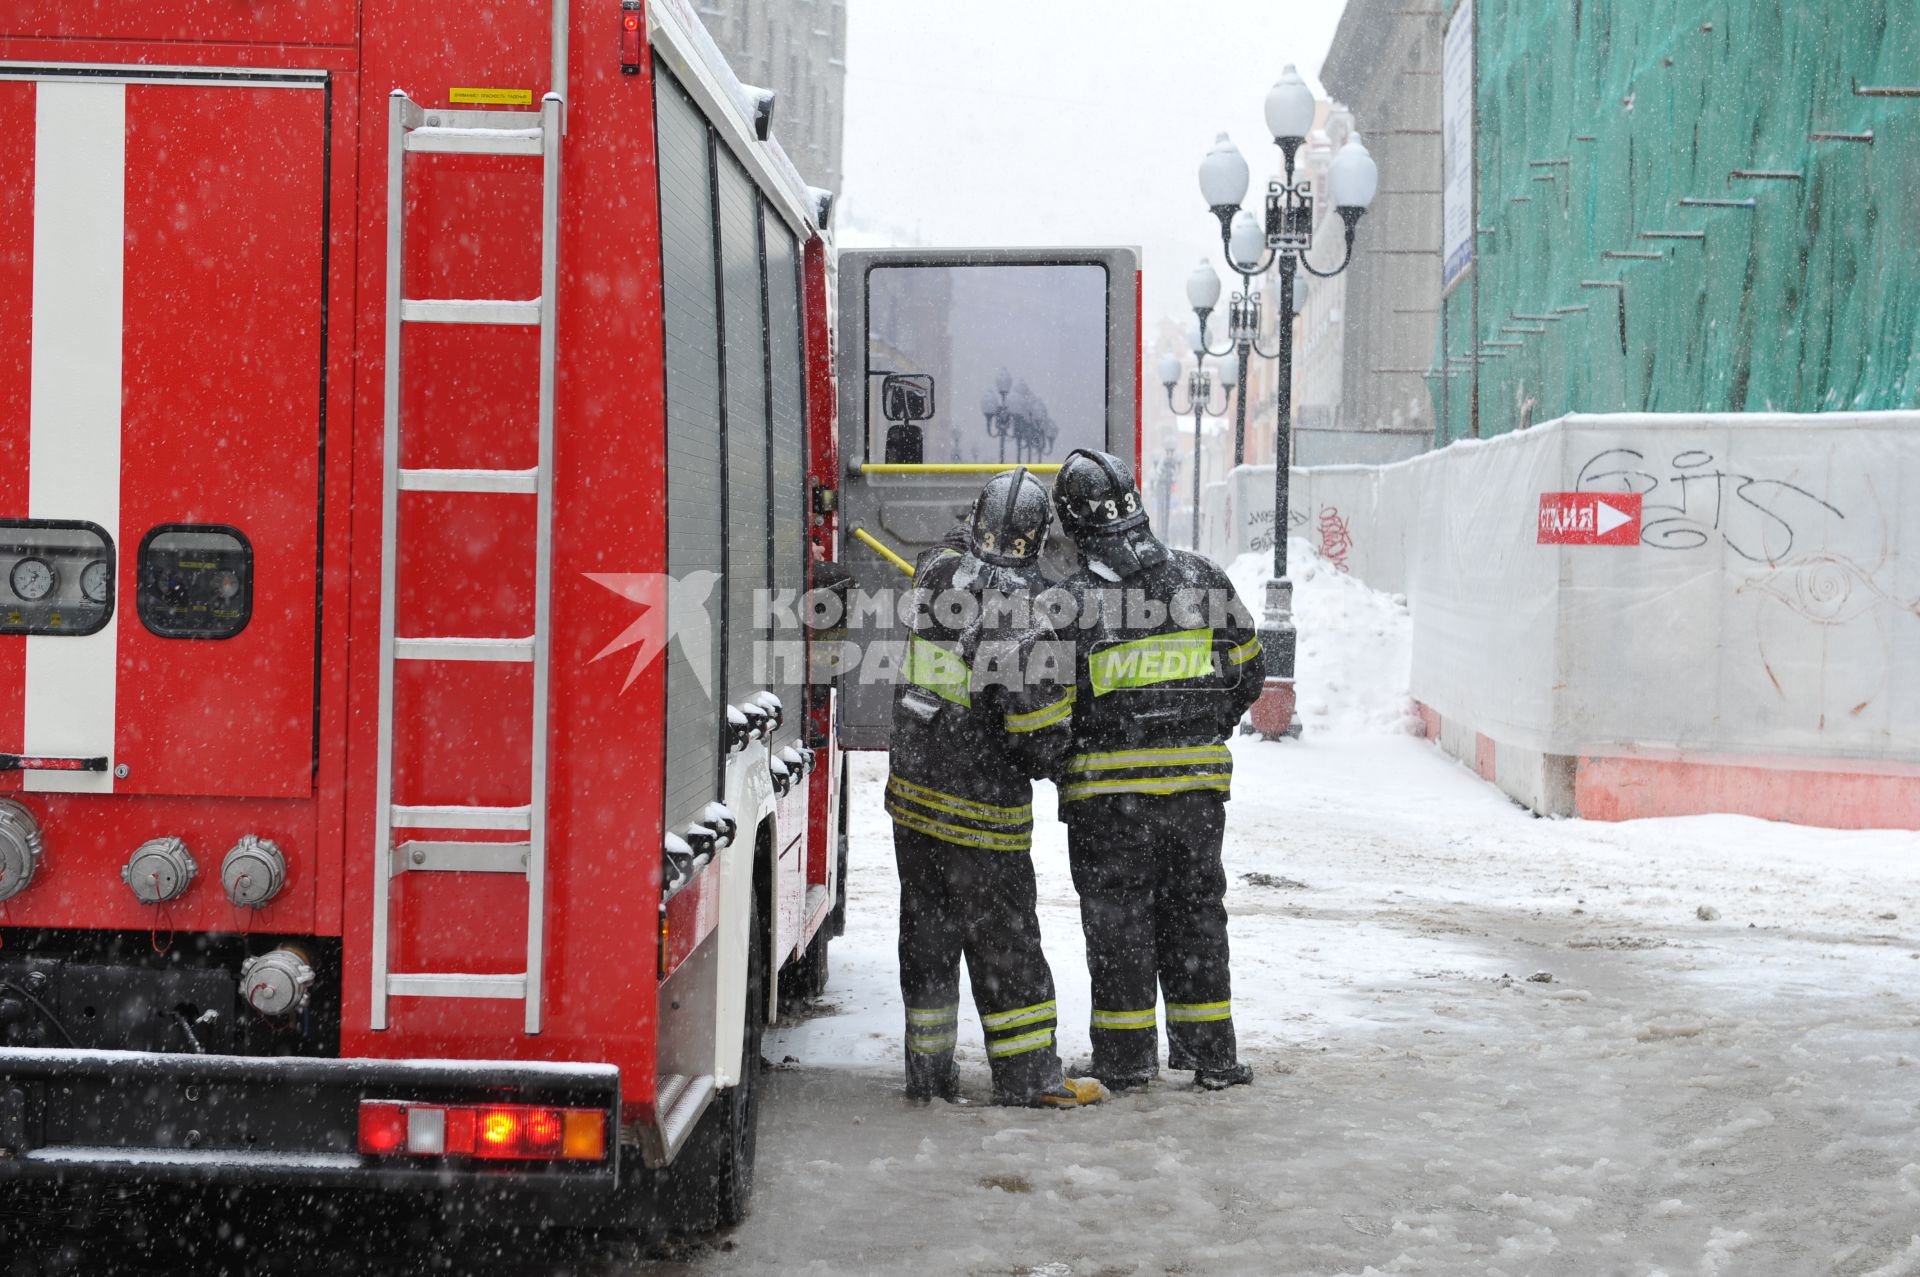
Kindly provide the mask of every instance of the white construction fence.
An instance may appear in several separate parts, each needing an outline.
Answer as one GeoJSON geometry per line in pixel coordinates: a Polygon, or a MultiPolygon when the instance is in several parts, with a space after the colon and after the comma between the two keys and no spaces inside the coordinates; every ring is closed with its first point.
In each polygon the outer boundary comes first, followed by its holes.
{"type": "MultiPolygon", "coordinates": [[[[1575,415],[1493,441],[1460,443],[1393,466],[1296,469],[1290,479],[1291,531],[1374,588],[1407,594],[1414,624],[1413,695],[1441,743],[1539,812],[1614,817],[1722,810],[1830,824],[1920,827],[1920,411],[1805,415],[1575,415]]],[[[1236,469],[1205,543],[1217,558],[1272,549],[1272,467],[1236,469]]]]}

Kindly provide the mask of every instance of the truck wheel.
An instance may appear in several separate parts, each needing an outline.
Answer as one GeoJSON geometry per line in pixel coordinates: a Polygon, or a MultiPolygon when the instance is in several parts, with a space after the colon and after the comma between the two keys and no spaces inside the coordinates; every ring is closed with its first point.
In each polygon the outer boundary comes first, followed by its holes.
{"type": "Polygon", "coordinates": [[[829,978],[829,947],[832,936],[831,922],[822,924],[800,957],[783,972],[780,988],[782,1012],[797,1007],[799,1003],[825,993],[829,978]]]}

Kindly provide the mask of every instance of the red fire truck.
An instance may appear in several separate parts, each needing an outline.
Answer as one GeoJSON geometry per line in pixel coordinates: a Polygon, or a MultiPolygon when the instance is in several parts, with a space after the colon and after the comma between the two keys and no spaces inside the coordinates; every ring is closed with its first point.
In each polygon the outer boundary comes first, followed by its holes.
{"type": "Polygon", "coordinates": [[[0,374],[0,1191],[120,1180],[438,1189],[471,1185],[606,1225],[647,1219],[666,1193],[693,1224],[736,1219],[752,1182],[755,1062],[779,986],[818,987],[842,885],[832,694],[810,688],[763,596],[792,598],[838,547],[827,194],[805,187],[770,135],[771,99],[734,79],[685,0],[475,0],[471,3],[11,0],[0,14],[0,374]]]}
{"type": "Polygon", "coordinates": [[[384,0],[11,0],[0,13],[0,306],[0,616],[0,1194],[124,1181],[476,1192],[534,1216],[614,1227],[737,1220],[752,1182],[759,1040],[785,992],[817,992],[844,912],[843,746],[883,747],[891,699],[884,678],[808,679],[825,636],[796,627],[794,600],[827,578],[858,583],[873,634],[898,639],[885,599],[900,560],[944,537],[987,473],[1021,462],[1045,472],[1074,445],[1137,452],[1139,266],[1131,250],[833,253],[826,193],[805,187],[770,135],[777,104],[733,76],[685,0],[486,0],[440,8],[384,0]]]}

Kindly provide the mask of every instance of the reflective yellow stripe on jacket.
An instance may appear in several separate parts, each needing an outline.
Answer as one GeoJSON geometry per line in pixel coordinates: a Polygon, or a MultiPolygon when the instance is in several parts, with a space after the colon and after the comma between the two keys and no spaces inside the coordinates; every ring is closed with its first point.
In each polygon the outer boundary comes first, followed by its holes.
{"type": "Polygon", "coordinates": [[[1076,689],[1070,687],[1058,701],[1034,710],[1005,716],[1003,722],[1005,731],[1016,734],[1036,732],[1067,721],[1071,716],[1077,696],[1076,689]]]}
{"type": "Polygon", "coordinates": [[[1031,850],[1032,803],[1004,806],[977,802],[891,775],[887,783],[885,808],[900,826],[943,841],[981,849],[1023,852],[1031,850]]]}
{"type": "Polygon", "coordinates": [[[970,707],[971,672],[966,662],[956,653],[925,638],[914,636],[909,641],[906,672],[907,680],[958,706],[970,707]]]}
{"type": "Polygon", "coordinates": [[[1166,795],[1199,791],[1229,792],[1232,772],[1231,752],[1224,744],[1082,753],[1068,760],[1061,785],[1061,801],[1073,801],[1092,797],[1125,794],[1166,795]]]}
{"type": "Polygon", "coordinates": [[[1215,673],[1212,628],[1200,628],[1150,636],[1113,645],[1091,654],[1088,659],[1088,673],[1094,697],[1101,697],[1120,689],[1145,687],[1168,682],[1202,678],[1215,673]]]}

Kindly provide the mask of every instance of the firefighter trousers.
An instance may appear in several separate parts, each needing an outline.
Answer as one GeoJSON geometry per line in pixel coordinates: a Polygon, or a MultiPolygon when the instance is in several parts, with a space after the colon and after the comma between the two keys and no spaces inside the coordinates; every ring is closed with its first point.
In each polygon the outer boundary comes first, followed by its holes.
{"type": "Polygon", "coordinates": [[[950,1093],[958,1020],[960,963],[964,956],[976,1007],[982,1021],[996,1100],[1017,1103],[1062,1084],[1062,1071],[1055,1042],[1057,1014],[1053,981],[1041,944],[1033,867],[1029,853],[961,846],[913,831],[895,822],[894,839],[900,883],[899,962],[906,1016],[908,1085],[930,1095],[950,1093]]]}
{"type": "Polygon", "coordinates": [[[1137,1077],[1158,1071],[1157,993],[1164,995],[1171,1069],[1221,1069],[1236,1063],[1237,1049],[1232,1018],[1224,868],[1221,859],[1225,804],[1211,792],[1159,796],[1127,794],[1080,799],[1067,806],[1071,871],[1080,900],[1092,991],[1093,1074],[1102,1077],[1137,1077]]]}

